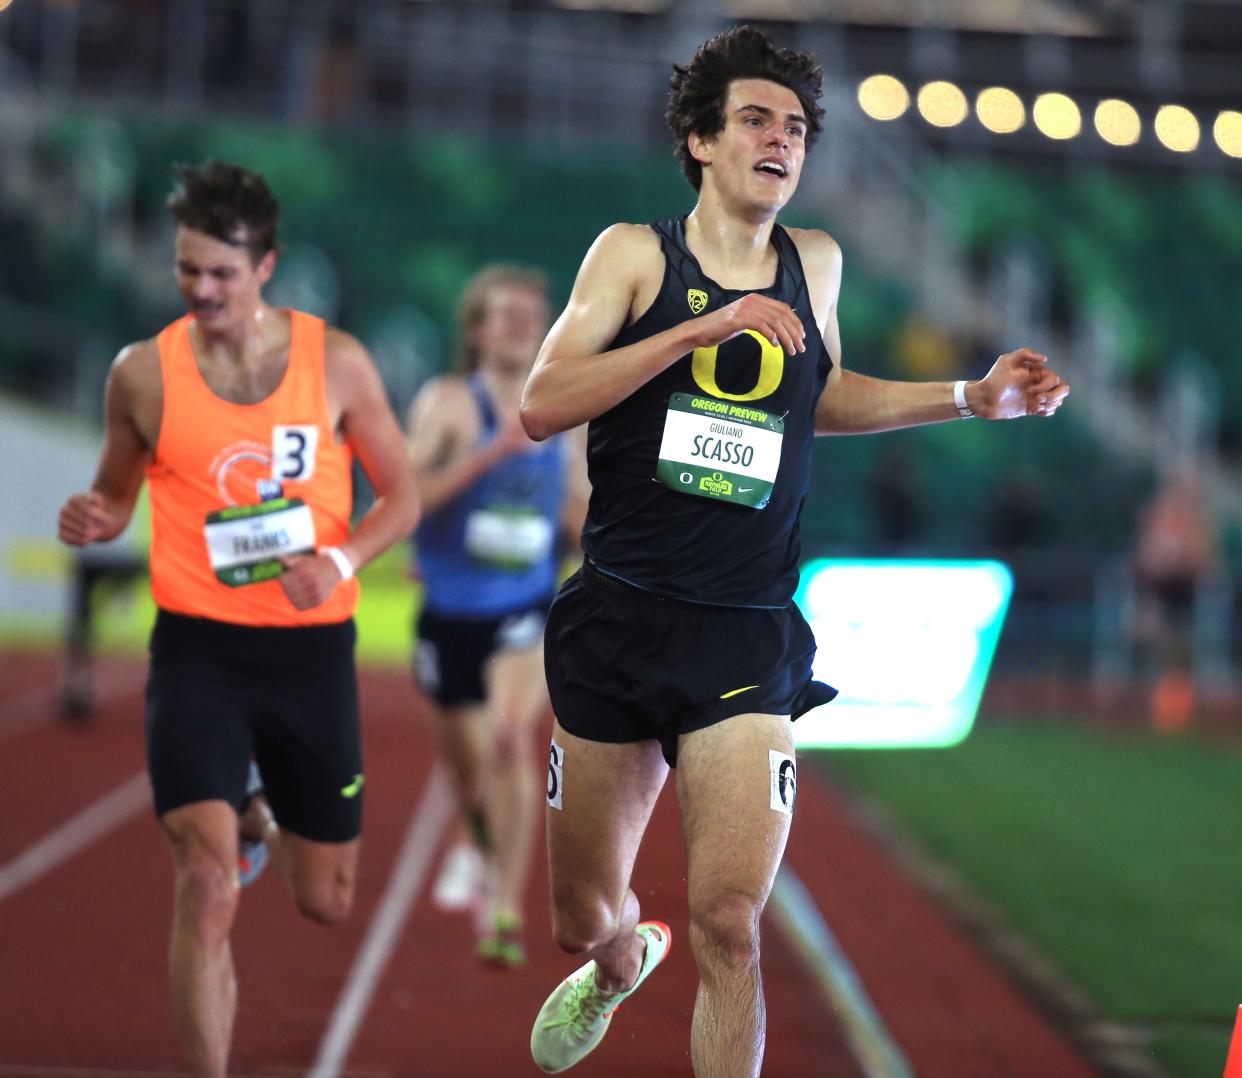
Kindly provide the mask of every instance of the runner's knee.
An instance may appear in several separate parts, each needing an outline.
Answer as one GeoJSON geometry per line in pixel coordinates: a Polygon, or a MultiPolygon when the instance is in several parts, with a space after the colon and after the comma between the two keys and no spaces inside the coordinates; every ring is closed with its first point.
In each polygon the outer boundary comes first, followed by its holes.
{"type": "Polygon", "coordinates": [[[600,893],[583,888],[573,888],[553,893],[552,907],[553,933],[557,947],[569,954],[581,954],[609,941],[616,933],[620,912],[600,893]]]}
{"type": "Polygon", "coordinates": [[[324,925],[335,925],[344,922],[351,912],[353,897],[353,875],[345,870],[338,870],[329,877],[303,882],[295,891],[295,901],[299,912],[311,920],[324,925]]]}
{"type": "Polygon", "coordinates": [[[699,966],[710,965],[740,970],[757,964],[759,956],[759,920],[763,905],[744,894],[710,896],[691,901],[690,918],[690,935],[691,947],[699,966]]]}
{"type": "Polygon", "coordinates": [[[176,903],[178,920],[191,926],[195,934],[206,940],[227,938],[238,906],[239,886],[236,871],[205,853],[189,855],[179,866],[176,875],[176,903]]]}
{"type": "Polygon", "coordinates": [[[528,737],[515,723],[502,721],[498,727],[494,742],[494,766],[501,771],[508,771],[520,765],[528,737]]]}

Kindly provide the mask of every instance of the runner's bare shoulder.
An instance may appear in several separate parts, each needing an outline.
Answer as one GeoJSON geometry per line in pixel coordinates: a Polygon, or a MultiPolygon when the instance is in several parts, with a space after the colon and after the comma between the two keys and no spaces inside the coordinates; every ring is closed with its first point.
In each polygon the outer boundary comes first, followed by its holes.
{"type": "Polygon", "coordinates": [[[158,346],[155,337],[130,344],[122,348],[111,364],[109,376],[109,393],[119,396],[120,400],[132,404],[149,401],[159,402],[162,398],[162,376],[158,346]]]}
{"type": "Polygon", "coordinates": [[[654,301],[664,277],[664,258],[660,238],[649,225],[619,223],[611,226],[600,234],[585,258],[575,291],[575,299],[583,298],[578,286],[586,287],[588,294],[606,297],[609,310],[623,310],[627,312],[621,325],[634,322],[654,301]]]}
{"type": "Polygon", "coordinates": [[[839,295],[843,263],[841,248],[831,236],[822,230],[812,229],[788,228],[788,232],[797,249],[805,273],[812,306],[820,322],[821,333],[829,312],[835,308],[839,295]]]}
{"type": "Polygon", "coordinates": [[[127,384],[149,382],[152,378],[159,379],[160,375],[159,354],[156,338],[150,338],[124,346],[112,361],[110,376],[114,381],[121,380],[127,384]]]}
{"type": "Polygon", "coordinates": [[[416,468],[442,468],[461,447],[472,442],[476,436],[478,417],[465,375],[450,373],[429,378],[422,386],[409,405],[406,421],[408,451],[416,468]]]}
{"type": "Polygon", "coordinates": [[[820,229],[807,229],[790,227],[786,230],[796,247],[807,272],[815,271],[832,273],[839,269],[842,259],[841,249],[832,236],[820,229]]]}
{"type": "Polygon", "coordinates": [[[419,390],[413,403],[413,407],[425,413],[430,412],[439,413],[446,411],[457,412],[473,403],[466,377],[456,373],[446,373],[429,378],[419,390]]]}
{"type": "Polygon", "coordinates": [[[347,376],[352,373],[356,373],[360,367],[373,366],[373,362],[365,346],[353,335],[337,327],[327,326],[325,330],[324,348],[326,368],[330,378],[338,374],[347,376]]]}
{"type": "Polygon", "coordinates": [[[587,261],[605,260],[613,267],[614,271],[631,272],[638,277],[657,266],[662,273],[663,259],[661,243],[658,234],[647,224],[617,223],[604,230],[596,240],[587,256],[587,261]]]}

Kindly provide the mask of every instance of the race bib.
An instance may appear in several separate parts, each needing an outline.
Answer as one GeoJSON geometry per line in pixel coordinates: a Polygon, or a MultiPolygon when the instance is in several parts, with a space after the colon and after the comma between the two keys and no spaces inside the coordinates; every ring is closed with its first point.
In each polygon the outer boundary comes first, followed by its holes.
{"type": "Polygon", "coordinates": [[[470,556],[499,568],[526,569],[544,559],[551,551],[554,538],[553,524],[532,508],[523,506],[509,507],[492,507],[474,511],[466,518],[465,545],[470,556]]]}
{"type": "Polygon", "coordinates": [[[739,403],[678,392],[670,397],[655,478],[671,490],[760,509],[767,504],[778,473],[783,437],[783,418],[739,403]]]}
{"type": "Polygon", "coordinates": [[[206,517],[205,534],[210,562],[217,579],[232,588],[276,578],[282,571],[281,557],[312,552],[316,549],[314,522],[309,507],[299,498],[279,498],[253,505],[235,506],[211,513],[206,517]]]}
{"type": "Polygon", "coordinates": [[[308,481],[314,477],[319,429],[314,425],[277,425],[273,427],[272,446],[272,479],[279,482],[285,480],[308,481]]]}

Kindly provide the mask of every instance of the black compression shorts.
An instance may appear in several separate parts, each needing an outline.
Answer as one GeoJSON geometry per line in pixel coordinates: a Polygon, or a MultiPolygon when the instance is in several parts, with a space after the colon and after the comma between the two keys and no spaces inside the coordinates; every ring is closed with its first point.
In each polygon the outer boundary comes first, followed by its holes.
{"type": "Polygon", "coordinates": [[[222,799],[241,811],[250,759],[256,759],[274,816],[281,827],[312,841],[343,842],[357,838],[361,828],[363,768],[354,654],[355,629],[352,621],[310,627],[248,627],[159,611],[150,644],[151,662],[146,695],[146,743],[157,816],[198,801],[222,799]]]}
{"type": "Polygon", "coordinates": [[[799,715],[836,695],[836,691],[810,678],[816,641],[795,603],[779,609],[707,606],[661,597],[612,578],[587,564],[564,584],[551,608],[545,639],[545,668],[553,708],[560,726],[580,738],[613,744],[658,739],[669,766],[675,766],[678,735],[702,729],[739,714],[799,715]]]}
{"type": "Polygon", "coordinates": [[[414,681],[442,707],[482,703],[487,695],[485,671],[488,663],[497,652],[509,649],[524,649],[538,645],[543,635],[550,599],[507,615],[481,618],[449,616],[423,609],[416,625],[417,644],[414,659],[414,681]]]}

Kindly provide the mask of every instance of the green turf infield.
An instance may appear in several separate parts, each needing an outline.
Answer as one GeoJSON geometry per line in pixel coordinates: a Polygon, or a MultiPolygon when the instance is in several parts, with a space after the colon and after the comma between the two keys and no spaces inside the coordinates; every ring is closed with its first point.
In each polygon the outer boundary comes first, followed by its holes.
{"type": "Polygon", "coordinates": [[[1196,736],[1168,737],[1143,732],[1111,733],[1065,722],[983,723],[961,746],[942,750],[807,754],[836,780],[884,809],[930,854],[955,868],[974,890],[1093,999],[1104,1015],[1149,1035],[1148,1052],[1178,1078],[1220,1078],[1242,989],[1242,743],[1196,736]]]}

